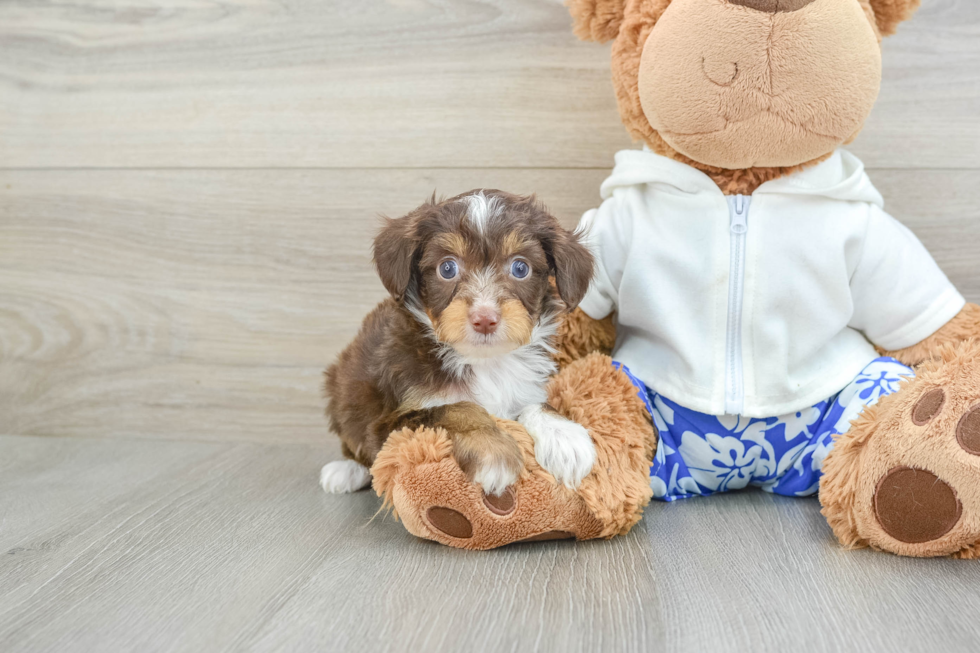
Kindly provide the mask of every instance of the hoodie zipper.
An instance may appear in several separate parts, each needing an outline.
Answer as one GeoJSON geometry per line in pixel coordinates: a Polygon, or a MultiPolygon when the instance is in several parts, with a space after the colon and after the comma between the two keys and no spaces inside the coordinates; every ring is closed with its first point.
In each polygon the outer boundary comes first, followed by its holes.
{"type": "Polygon", "coordinates": [[[743,411],[744,397],[742,347],[742,309],[744,293],[745,257],[749,207],[752,198],[742,195],[736,195],[727,197],[730,217],[730,257],[728,314],[726,340],[725,414],[738,415],[743,411]]]}

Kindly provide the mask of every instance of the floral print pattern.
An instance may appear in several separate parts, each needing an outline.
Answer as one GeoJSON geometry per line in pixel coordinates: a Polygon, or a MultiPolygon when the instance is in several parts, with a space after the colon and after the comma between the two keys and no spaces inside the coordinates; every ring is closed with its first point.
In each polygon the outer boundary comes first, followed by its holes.
{"type": "Polygon", "coordinates": [[[823,461],[832,448],[835,437],[844,432],[865,407],[875,404],[882,397],[896,392],[904,380],[915,375],[910,368],[891,358],[883,357],[873,361],[841,392],[807,409],[781,416],[766,418],[751,418],[729,415],[713,416],[686,409],[649,389],[622,364],[613,363],[628,375],[652,416],[659,435],[659,442],[651,470],[651,483],[656,499],[667,501],[756,486],[773,493],[792,496],[809,496],[817,492],[823,461]]]}

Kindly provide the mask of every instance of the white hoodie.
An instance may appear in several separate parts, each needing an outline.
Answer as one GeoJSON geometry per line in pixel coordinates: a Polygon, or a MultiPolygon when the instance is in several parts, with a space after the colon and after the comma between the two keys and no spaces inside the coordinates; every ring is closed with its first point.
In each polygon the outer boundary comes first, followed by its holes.
{"type": "Polygon", "coordinates": [[[800,410],[837,394],[877,355],[871,342],[890,350],[908,347],[928,337],[956,315],[966,303],[912,232],[882,210],[883,201],[856,157],[841,149],[822,163],[789,176],[763,183],[752,196],[725,196],[709,177],[692,167],[646,151],[619,151],[613,173],[601,186],[602,206],[585,214],[581,222],[598,262],[595,279],[580,308],[597,320],[617,310],[617,343],[613,355],[654,391],[701,413],[770,417],[800,410]]]}

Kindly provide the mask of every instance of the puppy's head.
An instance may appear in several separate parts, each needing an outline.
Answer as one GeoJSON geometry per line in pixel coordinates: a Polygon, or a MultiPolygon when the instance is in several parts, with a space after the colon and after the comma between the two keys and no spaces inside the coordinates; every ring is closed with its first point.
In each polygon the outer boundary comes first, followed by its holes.
{"type": "Polygon", "coordinates": [[[580,234],[569,232],[532,197],[521,197],[495,190],[478,190],[439,202],[430,201],[403,218],[388,221],[374,242],[374,260],[385,288],[423,323],[430,324],[436,337],[468,358],[483,358],[500,354],[530,343],[536,326],[553,318],[557,313],[574,308],[585,294],[593,274],[593,258],[581,242],[580,234]]]}

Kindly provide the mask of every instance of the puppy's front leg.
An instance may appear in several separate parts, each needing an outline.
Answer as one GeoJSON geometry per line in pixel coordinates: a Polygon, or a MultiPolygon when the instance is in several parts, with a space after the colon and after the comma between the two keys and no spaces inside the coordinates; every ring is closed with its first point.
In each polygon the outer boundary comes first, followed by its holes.
{"type": "Polygon", "coordinates": [[[588,432],[583,426],[560,415],[547,405],[533,404],[524,409],[517,419],[525,428],[535,443],[535,458],[540,465],[568,488],[575,489],[591,470],[596,460],[596,452],[594,444],[588,432]]]}
{"type": "Polygon", "coordinates": [[[515,483],[524,466],[523,455],[517,442],[505,432],[498,428],[493,417],[479,405],[469,402],[460,402],[430,409],[432,419],[425,425],[442,427],[451,435],[453,443],[453,455],[470,482],[480,484],[487,494],[500,495],[506,488],[515,483]]]}

